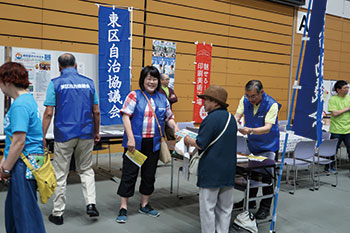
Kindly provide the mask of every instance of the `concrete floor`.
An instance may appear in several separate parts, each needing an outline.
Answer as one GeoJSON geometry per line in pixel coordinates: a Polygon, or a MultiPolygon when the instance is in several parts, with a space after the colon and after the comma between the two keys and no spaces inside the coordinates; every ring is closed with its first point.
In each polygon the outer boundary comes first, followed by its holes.
{"type": "MultiPolygon", "coordinates": [[[[128,208],[129,216],[126,224],[119,224],[115,222],[120,202],[116,192],[119,182],[119,178],[114,181],[100,169],[96,168],[97,207],[101,216],[97,219],[91,219],[87,216],[78,176],[73,173],[70,174],[67,190],[67,205],[64,217],[64,224],[58,227],[47,220],[52,208],[52,201],[45,205],[40,204],[46,227],[47,233],[110,233],[114,232],[123,233],[138,233],[142,232],[163,233],[187,233],[200,232],[199,209],[197,191],[194,177],[189,183],[181,177],[181,194],[186,196],[181,200],[177,198],[175,192],[170,195],[170,167],[159,167],[157,174],[156,190],[151,199],[151,205],[160,211],[160,217],[154,218],[142,215],[137,212],[140,200],[140,196],[138,192],[130,199],[128,208]]],[[[321,176],[321,190],[312,192],[308,189],[311,182],[307,180],[308,172],[301,172],[298,178],[306,178],[305,182],[300,180],[295,196],[288,193],[293,187],[284,183],[282,184],[279,198],[276,231],[286,233],[292,232],[319,233],[338,233],[349,232],[350,224],[349,218],[350,214],[350,192],[349,163],[343,160],[339,175],[339,183],[337,188],[323,182],[335,182],[334,176],[321,176]]],[[[0,233],[5,232],[3,210],[7,191],[0,191],[0,233]]],[[[114,155],[112,163],[112,174],[120,178],[121,155],[114,155]]],[[[269,232],[270,222],[259,223],[259,232],[269,232]]],[[[108,156],[100,156],[99,164],[107,164],[108,156]]],[[[235,201],[239,201],[243,196],[242,192],[236,191],[235,196],[235,201]]],[[[175,171],[181,165],[181,161],[175,161],[175,171]]],[[[241,212],[233,211],[232,218],[241,212]]],[[[177,175],[175,175],[174,184],[176,189],[177,175]]]]}

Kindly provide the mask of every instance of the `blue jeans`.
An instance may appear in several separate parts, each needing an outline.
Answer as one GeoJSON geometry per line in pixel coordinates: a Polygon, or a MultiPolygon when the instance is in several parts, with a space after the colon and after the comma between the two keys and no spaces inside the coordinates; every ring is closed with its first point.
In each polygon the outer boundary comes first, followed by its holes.
{"type": "Polygon", "coordinates": [[[26,179],[25,175],[26,171],[26,166],[23,161],[19,158],[14,167],[12,171],[12,175],[10,180],[8,192],[5,204],[5,217],[6,233],[45,233],[45,227],[43,221],[42,215],[39,207],[37,203],[37,198],[36,194],[37,186],[35,180],[30,180],[26,179]]]}

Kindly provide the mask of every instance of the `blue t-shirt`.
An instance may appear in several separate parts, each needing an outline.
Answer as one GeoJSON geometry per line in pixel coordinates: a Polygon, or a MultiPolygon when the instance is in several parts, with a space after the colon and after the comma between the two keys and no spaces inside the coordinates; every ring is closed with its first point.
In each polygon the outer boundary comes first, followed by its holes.
{"type": "Polygon", "coordinates": [[[9,136],[13,137],[13,133],[18,132],[25,132],[26,136],[24,150],[29,153],[44,153],[43,148],[43,138],[42,125],[40,113],[38,109],[38,106],[33,97],[31,93],[27,93],[19,96],[15,99],[5,117],[4,122],[4,128],[6,136],[5,143],[5,160],[8,154],[11,143],[9,136]]]}
{"type": "MultiPolygon", "coordinates": [[[[56,106],[56,95],[53,82],[51,80],[50,83],[49,83],[46,95],[46,99],[44,103],[44,106],[56,106]]],[[[95,90],[94,99],[94,104],[98,104],[98,98],[97,93],[95,90]]]]}

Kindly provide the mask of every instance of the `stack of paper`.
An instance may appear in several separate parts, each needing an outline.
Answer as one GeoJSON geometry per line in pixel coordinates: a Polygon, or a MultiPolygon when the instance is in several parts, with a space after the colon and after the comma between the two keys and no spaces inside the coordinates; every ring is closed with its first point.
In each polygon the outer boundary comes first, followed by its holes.
{"type": "Polygon", "coordinates": [[[241,163],[248,162],[248,156],[237,154],[237,163],[241,163]]]}

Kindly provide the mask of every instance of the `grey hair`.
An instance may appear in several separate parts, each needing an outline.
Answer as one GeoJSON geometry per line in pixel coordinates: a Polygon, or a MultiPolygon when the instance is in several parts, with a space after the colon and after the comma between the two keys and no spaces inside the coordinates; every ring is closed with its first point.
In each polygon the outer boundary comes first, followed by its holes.
{"type": "Polygon", "coordinates": [[[260,80],[251,80],[246,84],[245,89],[247,91],[249,91],[253,89],[254,87],[255,89],[256,90],[258,94],[259,93],[263,90],[263,86],[260,80]]]}

